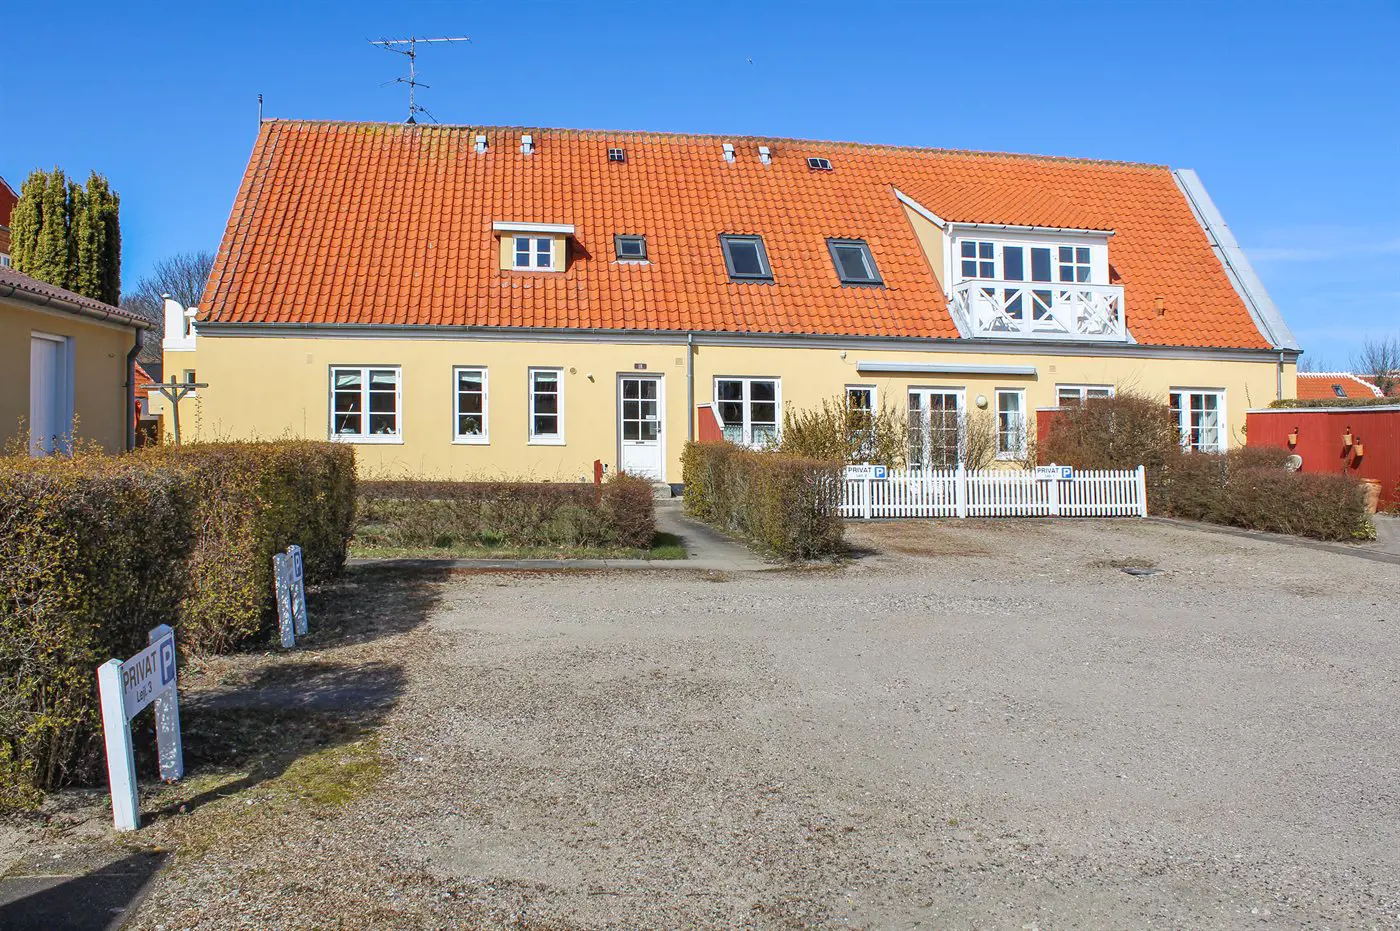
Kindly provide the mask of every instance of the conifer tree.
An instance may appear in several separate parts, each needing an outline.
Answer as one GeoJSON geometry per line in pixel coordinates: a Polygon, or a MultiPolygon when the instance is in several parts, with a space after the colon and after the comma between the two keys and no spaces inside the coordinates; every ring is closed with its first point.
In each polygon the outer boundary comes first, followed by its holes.
{"type": "Polygon", "coordinates": [[[69,180],[60,168],[49,172],[35,170],[21,187],[20,198],[13,211],[11,227],[14,268],[30,276],[116,306],[120,297],[120,251],[119,200],[104,177],[92,172],[86,188],[69,180]]]}

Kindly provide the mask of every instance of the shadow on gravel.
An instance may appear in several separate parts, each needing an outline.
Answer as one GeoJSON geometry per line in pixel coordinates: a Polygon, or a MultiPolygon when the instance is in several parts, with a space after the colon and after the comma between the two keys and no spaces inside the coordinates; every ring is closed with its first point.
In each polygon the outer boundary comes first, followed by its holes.
{"type": "MultiPolygon", "coordinates": [[[[298,651],[234,657],[217,682],[181,691],[181,720],[187,777],[181,786],[194,794],[180,794],[154,812],[155,820],[174,817],[281,776],[309,797],[331,792],[366,766],[379,764],[369,745],[386,714],[395,706],[405,687],[406,673],[400,662],[368,657],[356,647],[410,631],[426,621],[439,600],[448,569],[406,571],[367,567],[348,569],[343,579],[316,589],[309,600],[310,633],[298,642],[298,651]]],[[[150,740],[138,739],[137,746],[146,748],[144,761],[138,754],[138,773],[155,771],[153,734],[150,740]]]]}
{"type": "Polygon", "coordinates": [[[144,895],[154,877],[167,859],[164,853],[140,851],[97,867],[80,876],[29,875],[10,877],[0,891],[0,927],[12,931],[49,931],[56,929],[83,931],[120,927],[125,916],[144,895]]]}

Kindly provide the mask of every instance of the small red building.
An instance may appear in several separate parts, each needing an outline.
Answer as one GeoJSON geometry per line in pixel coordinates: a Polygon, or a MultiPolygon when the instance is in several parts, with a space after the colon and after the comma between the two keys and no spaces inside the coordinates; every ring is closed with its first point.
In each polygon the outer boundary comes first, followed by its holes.
{"type": "Polygon", "coordinates": [[[1271,446],[1286,449],[1302,458],[1301,472],[1350,474],[1359,479],[1373,479],[1381,482],[1381,507],[1400,507],[1400,406],[1379,404],[1372,406],[1249,410],[1245,416],[1248,446],[1271,446]]]}

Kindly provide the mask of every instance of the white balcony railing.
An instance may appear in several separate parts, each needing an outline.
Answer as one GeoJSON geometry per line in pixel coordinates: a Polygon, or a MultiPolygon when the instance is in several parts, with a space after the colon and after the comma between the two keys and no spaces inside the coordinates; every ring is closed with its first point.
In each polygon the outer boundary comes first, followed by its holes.
{"type": "Polygon", "coordinates": [[[968,280],[955,285],[952,291],[951,308],[974,337],[1100,341],[1126,341],[1128,337],[1124,315],[1123,287],[1108,285],[982,280],[968,280]]]}

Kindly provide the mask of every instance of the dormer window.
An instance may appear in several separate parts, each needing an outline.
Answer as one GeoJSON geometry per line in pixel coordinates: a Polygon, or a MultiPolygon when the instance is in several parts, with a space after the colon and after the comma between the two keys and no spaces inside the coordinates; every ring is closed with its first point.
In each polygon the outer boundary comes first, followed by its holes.
{"type": "Polygon", "coordinates": [[[503,271],[564,272],[567,261],[567,242],[574,234],[574,227],[570,224],[495,221],[492,225],[493,231],[500,236],[500,267],[503,271]]]}
{"type": "Polygon", "coordinates": [[[961,268],[962,278],[967,279],[981,278],[988,279],[996,279],[995,243],[987,241],[963,240],[961,244],[961,268]]]}
{"type": "Polygon", "coordinates": [[[518,270],[554,270],[554,242],[553,237],[517,235],[514,239],[514,267],[518,270]]]}

